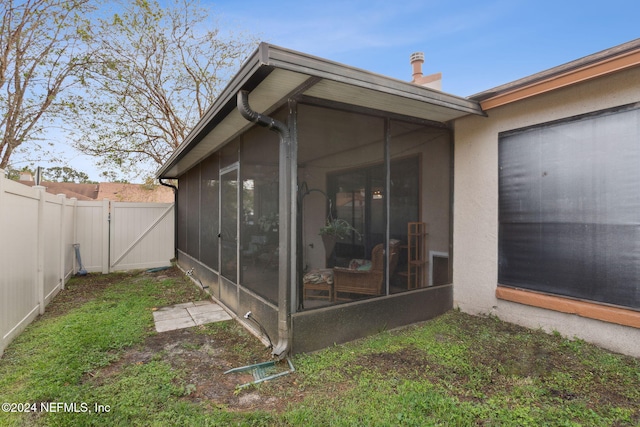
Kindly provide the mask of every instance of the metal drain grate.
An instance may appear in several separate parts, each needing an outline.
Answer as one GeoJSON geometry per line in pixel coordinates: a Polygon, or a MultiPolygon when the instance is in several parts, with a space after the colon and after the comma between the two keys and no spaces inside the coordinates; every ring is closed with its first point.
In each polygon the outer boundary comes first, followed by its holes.
{"type": "Polygon", "coordinates": [[[286,358],[289,369],[281,370],[287,367],[285,364],[280,361],[270,361],[231,369],[223,373],[225,374],[245,372],[252,374],[254,378],[253,382],[246,383],[239,386],[241,388],[254,384],[280,377],[296,371],[290,359],[286,358]]]}

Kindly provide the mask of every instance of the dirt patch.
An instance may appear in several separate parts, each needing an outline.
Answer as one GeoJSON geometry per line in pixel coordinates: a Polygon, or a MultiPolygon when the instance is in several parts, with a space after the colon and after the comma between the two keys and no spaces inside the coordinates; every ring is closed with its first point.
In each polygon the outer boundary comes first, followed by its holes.
{"type": "Polygon", "coordinates": [[[433,369],[433,365],[425,356],[424,352],[412,347],[408,347],[399,351],[391,353],[376,353],[364,356],[355,361],[356,365],[368,370],[377,370],[383,373],[391,373],[395,376],[414,379],[417,378],[427,378],[433,369]]]}
{"type": "Polygon", "coordinates": [[[237,411],[282,411],[290,401],[282,396],[278,396],[270,386],[265,393],[262,388],[252,387],[238,389],[239,385],[254,381],[252,374],[242,373],[223,374],[230,369],[270,360],[270,351],[256,338],[248,333],[239,325],[232,320],[219,323],[159,333],[151,336],[142,344],[125,352],[119,361],[91,374],[86,380],[98,386],[119,373],[127,366],[134,364],[144,364],[153,361],[163,361],[168,363],[177,371],[186,390],[184,399],[214,407],[223,407],[228,410],[237,411]]]}
{"type": "Polygon", "coordinates": [[[60,291],[55,298],[52,304],[46,307],[45,315],[54,317],[63,314],[88,302],[94,300],[108,287],[114,283],[114,279],[112,275],[105,275],[90,273],[85,276],[78,276],[74,277],[65,285],[65,289],[60,291]]]}
{"type": "MultiPolygon", "coordinates": [[[[223,374],[229,369],[272,360],[270,350],[234,320],[160,333],[151,332],[144,342],[131,348],[120,354],[117,361],[107,366],[85,374],[83,382],[97,386],[107,383],[129,366],[146,364],[152,361],[163,361],[169,363],[179,374],[180,381],[186,391],[184,399],[214,407],[220,407],[234,411],[282,411],[290,400],[281,392],[288,382],[283,377],[275,387],[248,387],[240,390],[237,386],[254,381],[252,374],[243,373],[223,374]]],[[[106,275],[91,272],[85,276],[73,277],[47,308],[46,317],[58,317],[89,302],[99,299],[110,286],[125,282],[134,284],[141,281],[149,280],[168,285],[161,288],[161,297],[167,306],[180,303],[208,299],[209,295],[200,290],[178,267],[154,272],[142,271],[125,272],[106,275]]]]}

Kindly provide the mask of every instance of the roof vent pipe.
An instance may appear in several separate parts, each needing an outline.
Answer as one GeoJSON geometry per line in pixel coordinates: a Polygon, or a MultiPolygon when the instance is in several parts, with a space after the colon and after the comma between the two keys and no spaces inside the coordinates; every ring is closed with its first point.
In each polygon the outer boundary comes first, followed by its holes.
{"type": "MultiPolygon", "coordinates": [[[[272,356],[280,360],[284,359],[290,351],[290,310],[291,292],[289,284],[290,265],[283,261],[283,257],[279,257],[278,304],[278,342],[272,352],[272,356]]],[[[280,137],[281,163],[282,161],[282,152],[287,150],[291,143],[291,135],[287,125],[275,119],[257,112],[250,108],[248,100],[249,92],[245,90],[240,90],[237,95],[237,107],[242,116],[247,120],[278,133],[280,137]]],[[[290,232],[287,228],[291,223],[290,207],[287,197],[280,197],[279,206],[279,214],[280,224],[285,226],[279,227],[280,250],[289,255],[292,251],[287,242],[291,240],[290,232]]],[[[280,169],[281,178],[280,191],[282,196],[283,176],[282,163],[280,169]]]]}
{"type": "Polygon", "coordinates": [[[412,66],[412,75],[414,83],[418,79],[423,76],[422,67],[423,62],[424,63],[424,52],[416,52],[411,54],[410,58],[410,62],[412,66]]]}

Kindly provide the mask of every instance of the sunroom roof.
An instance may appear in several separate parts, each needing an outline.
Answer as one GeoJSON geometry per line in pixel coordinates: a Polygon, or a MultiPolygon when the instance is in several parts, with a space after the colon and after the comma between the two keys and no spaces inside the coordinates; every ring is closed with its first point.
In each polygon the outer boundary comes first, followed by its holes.
{"type": "Polygon", "coordinates": [[[259,113],[270,114],[291,96],[307,97],[330,102],[342,103],[407,117],[443,123],[470,114],[484,115],[477,102],[413,84],[401,81],[265,43],[261,43],[252,56],[245,62],[240,70],[182,143],[157,173],[157,178],[176,178],[204,158],[252,125],[241,116],[236,107],[236,96],[239,90],[248,90],[251,108],[259,113]]]}

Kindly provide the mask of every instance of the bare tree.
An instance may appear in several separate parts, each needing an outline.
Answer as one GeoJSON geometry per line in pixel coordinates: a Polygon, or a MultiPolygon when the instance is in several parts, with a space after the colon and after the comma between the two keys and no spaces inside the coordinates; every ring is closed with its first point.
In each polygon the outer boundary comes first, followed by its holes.
{"type": "Polygon", "coordinates": [[[77,183],[92,183],[87,174],[81,171],[78,171],[70,167],[66,166],[55,166],[44,169],[44,175],[48,181],[56,182],[77,183]]]}
{"type": "Polygon", "coordinates": [[[86,62],[84,43],[88,38],[87,25],[82,16],[90,10],[89,0],[0,0],[1,25],[0,31],[0,169],[8,166],[11,156],[20,145],[26,142],[35,142],[44,127],[44,122],[65,107],[63,96],[76,81],[76,74],[86,62]]]}
{"type": "Polygon", "coordinates": [[[163,163],[213,102],[225,84],[255,44],[254,40],[231,35],[223,36],[212,20],[191,0],[176,0],[163,8],[154,0],[136,0],[122,6],[121,12],[99,22],[92,37],[98,60],[92,65],[89,81],[89,98],[78,108],[75,122],[82,121],[73,143],[81,152],[99,157],[103,166],[114,167],[130,171],[137,167],[147,171],[163,163]]]}

